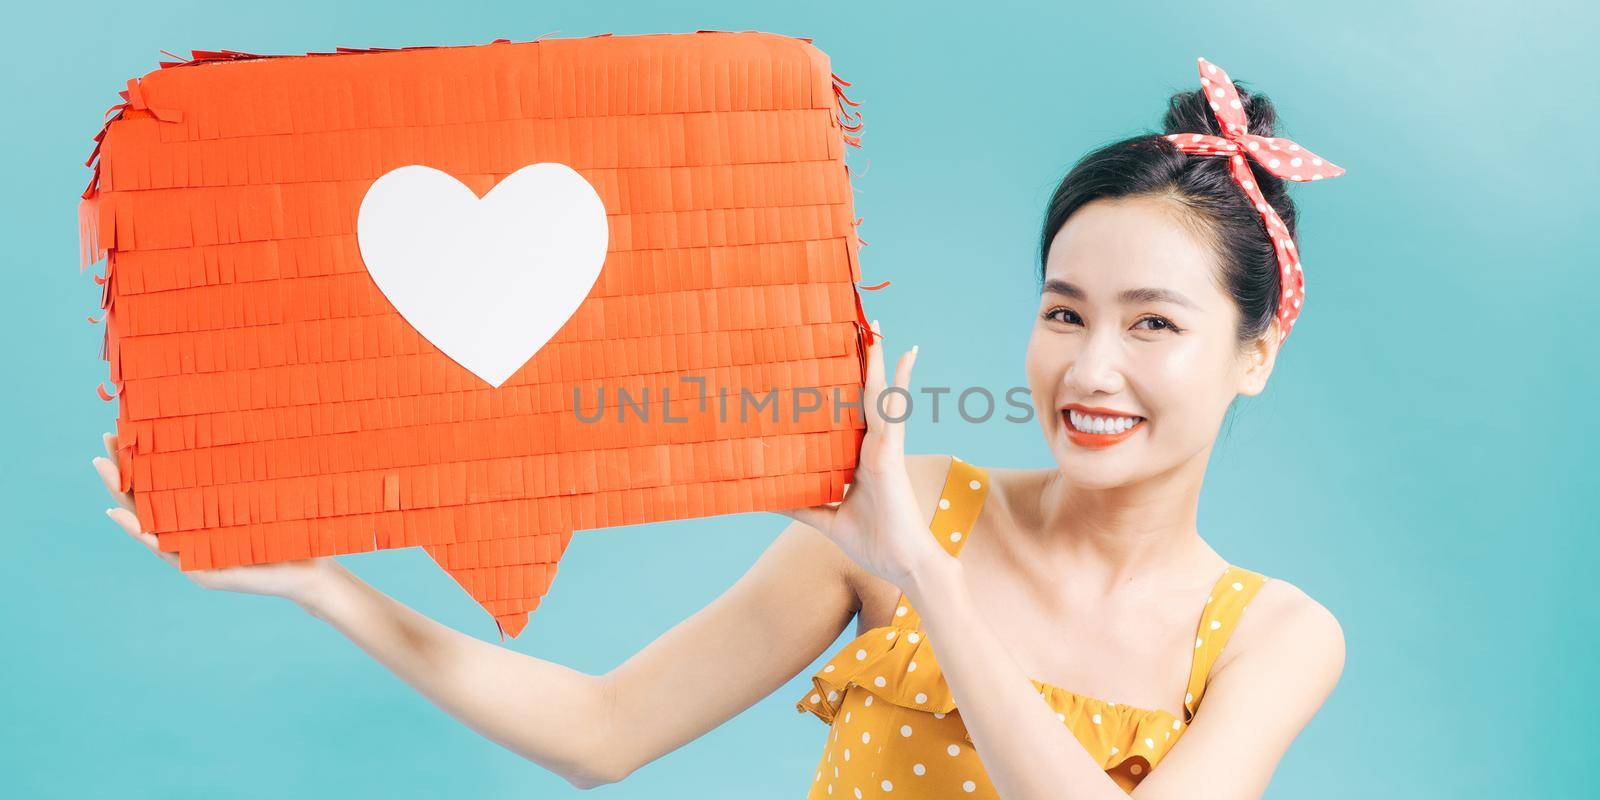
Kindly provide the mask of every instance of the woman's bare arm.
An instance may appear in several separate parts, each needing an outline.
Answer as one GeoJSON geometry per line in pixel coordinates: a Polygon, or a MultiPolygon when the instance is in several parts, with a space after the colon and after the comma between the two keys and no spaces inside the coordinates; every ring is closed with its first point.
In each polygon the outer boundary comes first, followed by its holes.
{"type": "MultiPolygon", "coordinates": [[[[792,522],[736,583],[705,608],[678,624],[613,671],[597,677],[463,634],[422,615],[367,584],[330,558],[182,573],[201,587],[287,597],[329,624],[442,709],[481,734],[584,789],[613,782],[708,731],[760,700],[799,672],[835,640],[856,613],[858,568],[839,548],[812,527],[792,522]]],[[[97,457],[95,464],[118,506],[109,513],[127,532],[176,567],[174,555],[157,551],[154,535],[139,531],[130,496],[119,491],[115,461],[97,457]]],[[[915,458],[919,492],[931,510],[932,485],[949,459],[915,458]]],[[[115,453],[116,437],[106,436],[107,453],[115,453]]]]}
{"type": "Polygon", "coordinates": [[[1282,756],[1334,689],[1344,667],[1345,643],[1341,627],[1331,612],[1290,583],[1269,579],[1252,602],[1208,681],[1203,701],[1188,730],[1132,793],[1137,798],[1188,798],[1200,796],[1222,800],[1251,800],[1262,796],[1282,756]]]}
{"type": "Polygon", "coordinates": [[[413,610],[359,579],[338,565],[333,578],[319,591],[296,601],[312,615],[321,618],[444,711],[487,738],[557,774],[577,788],[590,788],[607,782],[599,757],[603,742],[603,682],[599,678],[466,635],[413,610]]]}
{"type": "Polygon", "coordinates": [[[855,615],[858,600],[846,574],[851,563],[824,535],[795,521],[786,528],[743,576],[711,603],[666,632],[604,676],[609,744],[602,759],[611,780],[620,780],[641,767],[695,739],[761,700],[805,668],[833,643],[855,615]]]}
{"type": "Polygon", "coordinates": [[[594,676],[465,635],[410,609],[342,570],[339,579],[304,603],[308,611],[325,620],[441,708],[481,734],[585,788],[621,780],[642,765],[695,739],[758,701],[799,672],[833,642],[855,614],[856,597],[844,573],[849,561],[821,533],[795,522],[785,529],[742,577],[714,601],[674,627],[611,672],[594,676]]]}
{"type": "MultiPolygon", "coordinates": [[[[673,628],[605,676],[609,690],[611,740],[609,770],[617,779],[702,735],[770,694],[817,658],[835,640],[859,610],[863,587],[876,581],[821,532],[803,523],[791,523],[744,576],[704,609],[673,628]]],[[[950,462],[949,456],[908,456],[908,472],[929,521],[950,462]]]]}

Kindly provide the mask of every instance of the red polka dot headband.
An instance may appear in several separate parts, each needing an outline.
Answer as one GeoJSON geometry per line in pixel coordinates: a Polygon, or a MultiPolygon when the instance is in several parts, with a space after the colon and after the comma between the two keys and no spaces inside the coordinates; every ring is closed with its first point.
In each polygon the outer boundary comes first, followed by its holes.
{"type": "Polygon", "coordinates": [[[1256,136],[1248,132],[1248,120],[1235,86],[1225,71],[1203,58],[1198,58],[1200,81],[1225,134],[1221,137],[1198,133],[1176,133],[1165,137],[1179,150],[1190,155],[1228,156],[1230,175],[1238,182],[1263,218],[1280,266],[1282,293],[1277,314],[1281,325],[1280,345],[1286,340],[1302,306],[1305,292],[1303,271],[1290,233],[1254,182],[1252,172],[1241,154],[1247,154],[1273,174],[1283,179],[1305,182],[1344,175],[1344,170],[1286,138],[1256,136]]]}

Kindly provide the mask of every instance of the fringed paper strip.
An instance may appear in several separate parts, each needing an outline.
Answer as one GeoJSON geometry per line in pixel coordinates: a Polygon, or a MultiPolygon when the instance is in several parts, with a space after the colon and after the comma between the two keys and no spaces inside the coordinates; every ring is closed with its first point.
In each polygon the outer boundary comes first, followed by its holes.
{"type": "Polygon", "coordinates": [[[110,381],[95,390],[118,407],[119,467],[142,523],[187,571],[419,545],[515,637],[548,592],[574,530],[740,512],[780,510],[841,500],[865,426],[858,402],[870,334],[859,292],[861,276],[846,147],[861,147],[859,107],[811,40],[761,33],[702,33],[548,39],[467,47],[351,48],[294,57],[200,50],[129,82],[96,137],[79,212],[82,266],[107,261],[99,283],[110,381]],[[367,187],[383,173],[414,162],[446,171],[480,194],[523,165],[560,161],[581,173],[603,198],[610,237],[604,268],[588,297],[552,340],[497,389],[468,373],[413,330],[371,281],[355,243],[356,210],[367,187]]]}

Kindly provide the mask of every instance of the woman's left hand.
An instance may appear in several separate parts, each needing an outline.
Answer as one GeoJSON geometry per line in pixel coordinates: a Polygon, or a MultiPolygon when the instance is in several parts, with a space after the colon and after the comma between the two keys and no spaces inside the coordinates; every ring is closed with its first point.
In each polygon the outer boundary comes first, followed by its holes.
{"type": "MultiPolygon", "coordinates": [[[[930,535],[906,468],[904,449],[904,420],[910,415],[909,379],[918,348],[914,347],[898,359],[893,386],[885,386],[881,337],[877,337],[869,347],[862,409],[868,423],[860,451],[853,481],[841,502],[783,512],[789,517],[822,531],[855,561],[873,574],[903,588],[933,559],[951,558],[930,535]]],[[[878,322],[872,322],[872,331],[878,333],[878,322]]]]}

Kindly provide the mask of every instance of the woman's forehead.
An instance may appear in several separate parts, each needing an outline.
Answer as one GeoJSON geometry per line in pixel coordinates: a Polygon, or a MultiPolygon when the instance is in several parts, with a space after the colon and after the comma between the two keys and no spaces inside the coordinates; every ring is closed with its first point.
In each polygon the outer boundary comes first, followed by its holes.
{"type": "Polygon", "coordinates": [[[1045,268],[1045,279],[1069,281],[1088,290],[1114,292],[1126,285],[1161,286],[1191,290],[1191,296],[1214,283],[1215,255],[1212,247],[1197,235],[1192,222],[1183,219],[1185,212],[1172,201],[1156,198],[1140,197],[1093,201],[1076,211],[1053,237],[1045,268]]]}

